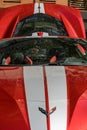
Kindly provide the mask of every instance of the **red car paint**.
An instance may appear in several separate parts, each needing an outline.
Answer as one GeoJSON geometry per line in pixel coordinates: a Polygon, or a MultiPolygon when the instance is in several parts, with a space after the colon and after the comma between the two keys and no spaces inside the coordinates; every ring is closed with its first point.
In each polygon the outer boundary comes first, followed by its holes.
{"type": "MultiPolygon", "coordinates": [[[[20,130],[18,129],[25,130],[31,130],[31,127],[30,116],[28,116],[27,106],[25,90],[24,79],[23,67],[0,67],[0,129],[3,130],[20,130]]],[[[66,130],[83,130],[87,129],[87,72],[87,67],[85,66],[66,66],[65,68],[64,66],[66,78],[66,82],[67,88],[66,86],[67,92],[67,126],[66,130]]],[[[45,70],[46,72],[46,67],[41,67],[43,72],[43,83],[45,88],[44,88],[46,100],[48,102],[45,102],[47,107],[46,108],[48,111],[49,109],[49,105],[48,86],[48,80],[45,70]]],[[[46,117],[47,121],[47,130],[51,129],[50,126],[50,118],[52,117],[46,117]]],[[[52,69],[53,70],[55,67],[52,68],[52,69]]]]}
{"type": "MultiPolygon", "coordinates": [[[[79,10],[75,9],[71,7],[57,4],[55,4],[46,3],[42,5],[44,5],[45,14],[52,16],[62,21],[63,22],[66,29],[70,37],[75,37],[86,38],[84,25],[82,17],[79,10]]],[[[8,7],[0,10],[0,39],[3,38],[12,37],[13,33],[18,22],[24,18],[25,18],[29,16],[34,14],[34,12],[35,4],[22,4],[24,5],[19,5],[11,7],[8,7]]],[[[38,13],[40,13],[39,7],[38,9],[38,13]]]]}

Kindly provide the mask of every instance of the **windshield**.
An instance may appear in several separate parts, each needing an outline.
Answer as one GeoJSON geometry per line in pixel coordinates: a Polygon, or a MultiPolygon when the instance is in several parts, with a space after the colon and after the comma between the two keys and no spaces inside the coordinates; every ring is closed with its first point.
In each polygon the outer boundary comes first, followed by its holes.
{"type": "Polygon", "coordinates": [[[63,21],[58,20],[53,17],[49,16],[45,14],[38,13],[36,14],[35,14],[31,16],[21,20],[17,25],[13,35],[13,37],[18,36],[26,36],[26,35],[30,36],[33,34],[31,33],[38,32],[45,32],[49,34],[50,37],[52,35],[53,36],[57,35],[55,36],[68,36],[68,35],[63,23],[61,22],[63,21]]]}
{"type": "Polygon", "coordinates": [[[5,40],[1,40],[0,43],[0,65],[87,65],[87,50],[86,52],[87,45],[87,41],[82,40],[78,39],[63,38],[51,37],[39,37],[35,38],[31,37],[32,38],[25,37],[27,38],[16,38],[5,40]]]}

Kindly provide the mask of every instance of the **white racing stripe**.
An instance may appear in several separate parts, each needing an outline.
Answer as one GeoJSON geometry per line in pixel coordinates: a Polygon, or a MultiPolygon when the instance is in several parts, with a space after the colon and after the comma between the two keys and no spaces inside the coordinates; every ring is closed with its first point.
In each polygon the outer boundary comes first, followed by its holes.
{"type": "Polygon", "coordinates": [[[66,130],[67,124],[67,91],[66,80],[65,71],[64,67],[60,66],[61,67],[55,66],[48,66],[44,67],[44,71],[42,66],[36,66],[30,67],[26,66],[25,68],[24,66],[24,81],[26,97],[27,104],[28,110],[29,119],[31,128],[31,130],[66,130]],[[46,115],[46,114],[41,113],[38,109],[38,107],[40,107],[47,111],[48,110],[50,111],[51,109],[56,107],[56,110],[51,114],[49,114],[49,119],[48,118],[46,115]],[[47,118],[48,120],[46,120],[47,118]]]}
{"type": "Polygon", "coordinates": [[[34,6],[34,14],[39,13],[45,13],[44,4],[42,3],[35,3],[34,6]]]}
{"type": "Polygon", "coordinates": [[[44,91],[43,80],[43,76],[42,67],[38,66],[40,67],[36,66],[38,67],[26,67],[28,66],[24,67],[24,82],[25,88],[26,98],[28,110],[29,119],[31,130],[47,130],[46,117],[45,115],[38,110],[38,107],[40,107],[44,109],[45,109],[45,98],[44,91]]]}
{"type": "Polygon", "coordinates": [[[48,33],[44,32],[36,32],[32,33],[32,36],[35,37],[39,36],[42,37],[43,36],[44,37],[48,37],[49,36],[48,33]],[[39,33],[42,33],[40,36],[39,33]]]}
{"type": "Polygon", "coordinates": [[[44,4],[42,3],[40,3],[40,13],[45,13],[44,4]]]}
{"type": "Polygon", "coordinates": [[[38,5],[40,4],[36,3],[34,5],[34,14],[37,13],[39,13],[38,5]]]}
{"type": "Polygon", "coordinates": [[[60,66],[62,67],[54,66],[56,67],[48,67],[44,68],[46,69],[46,74],[48,87],[49,103],[49,109],[51,109],[55,107],[56,107],[56,109],[50,116],[50,123],[51,127],[50,125],[51,130],[66,130],[67,124],[67,92],[66,79],[64,67],[60,66]]]}

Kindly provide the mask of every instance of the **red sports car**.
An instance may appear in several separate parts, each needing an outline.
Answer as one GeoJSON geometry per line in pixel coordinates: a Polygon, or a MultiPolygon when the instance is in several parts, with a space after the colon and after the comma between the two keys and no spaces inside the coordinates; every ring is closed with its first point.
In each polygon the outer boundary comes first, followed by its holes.
{"type": "Polygon", "coordinates": [[[0,10],[0,39],[3,38],[19,36],[27,36],[25,35],[31,36],[35,36],[42,35],[42,33],[40,34],[37,33],[40,32],[44,32],[45,37],[47,35],[52,36],[50,35],[63,36],[68,36],[73,37],[86,38],[84,26],[83,20],[79,10],[75,9],[71,7],[57,4],[44,3],[34,3],[36,4],[30,3],[32,4],[26,4],[14,6],[6,8],[0,10]]]}
{"type": "Polygon", "coordinates": [[[38,129],[45,130],[55,130],[59,129],[66,130],[87,130],[87,41],[81,39],[65,38],[52,36],[50,37],[44,37],[38,36],[40,37],[29,37],[13,38],[0,40],[0,66],[1,64],[0,71],[0,130],[34,130],[38,129]]]}
{"type": "Polygon", "coordinates": [[[33,4],[21,5],[4,9],[3,8],[3,13],[0,14],[1,19],[0,24],[0,38],[9,37],[14,37],[11,38],[0,40],[0,130],[87,130],[87,41],[83,39],[77,38],[77,37],[85,37],[84,27],[81,16],[78,10],[69,7],[52,4],[43,4],[33,4]],[[76,37],[76,38],[68,38],[70,37],[76,37]],[[51,11],[54,10],[54,13],[51,11]]]}
{"type": "Polygon", "coordinates": [[[87,41],[82,39],[58,37],[54,36],[46,37],[39,36],[35,37],[31,37],[25,36],[27,37],[22,37],[6,39],[0,40],[0,130],[86,130],[87,128],[87,41]]]}

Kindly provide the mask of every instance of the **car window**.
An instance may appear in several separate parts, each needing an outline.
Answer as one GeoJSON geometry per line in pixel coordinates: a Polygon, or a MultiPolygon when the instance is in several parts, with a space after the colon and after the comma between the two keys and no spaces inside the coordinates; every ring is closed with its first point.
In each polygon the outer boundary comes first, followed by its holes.
{"type": "Polygon", "coordinates": [[[18,23],[15,30],[13,34],[13,37],[18,36],[24,36],[28,35],[31,36],[33,32],[41,32],[39,31],[43,32],[46,32],[50,35],[64,36],[68,36],[67,32],[62,21],[58,20],[53,17],[49,16],[45,14],[35,14],[22,20],[18,23]]]}
{"type": "Polygon", "coordinates": [[[3,41],[2,39],[0,42],[0,65],[44,65],[50,65],[54,64],[59,65],[72,65],[79,64],[79,65],[86,64],[87,66],[87,54],[86,50],[87,46],[87,42],[86,42],[82,40],[77,40],[66,38],[43,38],[35,38],[31,37],[33,38],[20,38],[9,40],[3,41]],[[80,48],[79,46],[80,44],[80,48]],[[81,49],[82,47],[82,51],[81,49]]]}

